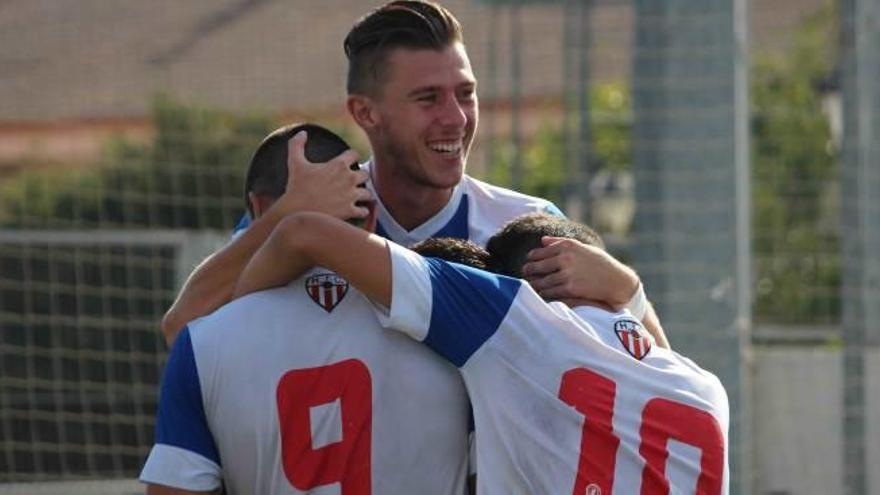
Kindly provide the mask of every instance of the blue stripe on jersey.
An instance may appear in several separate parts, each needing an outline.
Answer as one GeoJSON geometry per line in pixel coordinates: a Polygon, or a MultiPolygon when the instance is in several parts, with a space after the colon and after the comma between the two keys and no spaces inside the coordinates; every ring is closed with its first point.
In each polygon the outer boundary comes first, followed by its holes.
{"type": "MultiPolygon", "coordinates": [[[[461,203],[453,216],[447,224],[431,236],[432,238],[447,237],[468,240],[469,236],[468,214],[469,210],[467,194],[462,194],[461,203]]],[[[391,239],[386,230],[378,221],[375,230],[375,234],[386,239],[391,239]]]]}
{"type": "Polygon", "coordinates": [[[457,366],[462,367],[474,352],[493,335],[506,315],[522,283],[520,280],[433,258],[425,258],[432,286],[432,311],[428,333],[423,342],[457,366]]]}
{"type": "Polygon", "coordinates": [[[233,229],[233,234],[234,234],[249,227],[251,223],[251,220],[249,215],[246,211],[242,216],[239,221],[233,229]]]}
{"type": "Polygon", "coordinates": [[[220,465],[220,458],[212,435],[209,430],[203,404],[198,372],[195,362],[189,330],[186,326],[177,337],[170,354],[163,374],[156,428],[155,442],[181,448],[201,455],[220,465]]]}
{"type": "Polygon", "coordinates": [[[454,238],[465,240],[469,240],[469,228],[468,221],[469,203],[467,194],[463,194],[461,198],[460,204],[456,212],[447,224],[432,236],[435,238],[445,237],[454,238]]]}
{"type": "Polygon", "coordinates": [[[566,218],[565,214],[553,203],[549,203],[544,209],[544,213],[556,216],[562,218],[566,218]]]}

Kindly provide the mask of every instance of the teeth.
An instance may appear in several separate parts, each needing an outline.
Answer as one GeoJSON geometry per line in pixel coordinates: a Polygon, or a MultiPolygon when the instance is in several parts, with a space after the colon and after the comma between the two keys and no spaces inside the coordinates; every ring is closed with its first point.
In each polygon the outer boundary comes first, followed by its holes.
{"type": "Polygon", "coordinates": [[[461,144],[458,142],[450,142],[446,143],[435,143],[428,145],[432,150],[445,153],[453,153],[458,152],[461,148],[461,144]]]}

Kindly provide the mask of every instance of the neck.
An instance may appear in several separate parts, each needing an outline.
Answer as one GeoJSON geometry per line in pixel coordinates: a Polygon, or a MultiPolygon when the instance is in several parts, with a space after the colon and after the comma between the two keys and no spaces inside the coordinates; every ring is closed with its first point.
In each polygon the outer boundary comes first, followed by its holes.
{"type": "Polygon", "coordinates": [[[382,167],[374,156],[371,173],[373,185],[384,207],[399,225],[408,231],[417,228],[438,213],[449,201],[452,195],[453,189],[438,188],[414,183],[401,175],[393,173],[394,167],[382,167]]]}

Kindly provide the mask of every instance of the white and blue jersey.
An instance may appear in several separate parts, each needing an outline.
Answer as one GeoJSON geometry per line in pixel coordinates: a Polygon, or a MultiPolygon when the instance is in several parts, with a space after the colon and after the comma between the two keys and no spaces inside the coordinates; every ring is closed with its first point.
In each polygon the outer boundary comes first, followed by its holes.
{"type": "Polygon", "coordinates": [[[569,308],[561,303],[546,303],[523,281],[419,255],[389,241],[393,278],[392,304],[388,311],[377,311],[383,324],[422,342],[458,367],[466,384],[474,412],[477,478],[479,494],[589,494],[680,493],[725,494],[728,490],[727,454],[728,406],[726,394],[719,380],[687,359],[671,351],[653,346],[650,337],[628,312],[614,313],[592,307],[569,308]]]}
{"type": "MultiPolygon", "coordinates": [[[[557,206],[549,201],[492,185],[465,175],[456,186],[448,203],[429,220],[409,232],[397,223],[381,202],[371,181],[367,181],[367,187],[373,194],[378,212],[376,234],[408,247],[427,238],[448,237],[469,240],[481,246],[507,222],[523,214],[538,212],[544,212],[560,216],[564,216],[557,206]]],[[[239,232],[247,227],[249,223],[245,215],[234,230],[239,232]]],[[[362,168],[369,170],[371,163],[362,164],[362,168]]]]}
{"type": "Polygon", "coordinates": [[[155,444],[141,474],[141,481],[195,491],[215,490],[223,485],[228,493],[276,494],[335,493],[350,495],[414,493],[444,495],[464,493],[467,472],[470,411],[462,381],[455,368],[403,335],[381,329],[367,300],[332,272],[317,268],[286,287],[251,294],[191,323],[176,339],[163,376],[155,444]]]}

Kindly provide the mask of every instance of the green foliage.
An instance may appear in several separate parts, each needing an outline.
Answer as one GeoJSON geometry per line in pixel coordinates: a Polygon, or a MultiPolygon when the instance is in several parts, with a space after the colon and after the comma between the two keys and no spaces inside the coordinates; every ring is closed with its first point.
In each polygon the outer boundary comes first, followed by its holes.
{"type": "Polygon", "coordinates": [[[834,61],[833,42],[834,10],[829,6],[804,22],[795,35],[791,48],[782,54],[760,54],[756,59],[752,73],[752,142],[755,272],[757,283],[755,312],[757,321],[784,323],[828,323],[838,321],[840,313],[840,266],[838,234],[823,226],[821,220],[840,213],[829,209],[828,195],[834,192],[837,169],[827,118],[822,109],[822,97],[817,84],[831,73],[834,61]]]}
{"type": "MultiPolygon", "coordinates": [[[[756,286],[755,316],[758,321],[781,323],[832,323],[840,320],[840,245],[838,232],[828,228],[828,220],[839,216],[834,199],[838,167],[818,85],[831,71],[836,57],[833,28],[836,10],[829,4],[804,22],[794,34],[791,45],[781,53],[757,53],[751,75],[753,196],[753,221],[756,286]]],[[[591,88],[591,112],[592,152],[601,169],[627,170],[631,162],[631,121],[629,93],[621,84],[611,84],[591,88]]],[[[558,123],[545,123],[524,149],[522,191],[559,202],[567,181],[562,126],[558,123]]],[[[514,151],[509,141],[494,142],[494,158],[488,170],[487,180],[500,185],[511,185],[510,168],[514,151]]]]}
{"type": "MultiPolygon", "coordinates": [[[[623,85],[618,83],[609,83],[593,87],[590,94],[591,108],[592,157],[601,169],[617,171],[629,169],[631,161],[631,108],[629,94],[623,85]]],[[[520,190],[525,193],[545,198],[561,205],[564,187],[572,179],[566,176],[567,168],[565,162],[565,142],[561,122],[544,121],[539,130],[525,146],[522,156],[524,175],[520,190]]],[[[512,183],[510,165],[513,161],[514,150],[511,141],[493,142],[493,159],[485,179],[494,184],[510,187],[512,183]]]]}
{"type": "Polygon", "coordinates": [[[231,227],[243,210],[243,179],[251,154],[263,137],[276,126],[270,118],[258,115],[239,116],[212,109],[182,105],[168,97],[160,96],[154,102],[155,135],[150,143],[142,144],[120,139],[111,140],[98,166],[79,172],[60,172],[56,170],[24,173],[5,184],[0,199],[0,225],[35,228],[57,227],[162,228],[203,228],[226,229],[231,227]]]}

